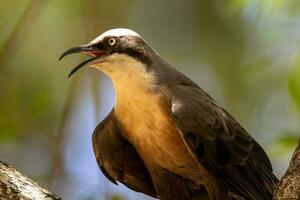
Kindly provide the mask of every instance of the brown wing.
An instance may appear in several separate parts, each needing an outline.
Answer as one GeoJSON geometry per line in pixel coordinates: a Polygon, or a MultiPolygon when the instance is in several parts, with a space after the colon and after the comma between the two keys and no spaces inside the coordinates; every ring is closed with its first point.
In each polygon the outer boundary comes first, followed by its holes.
{"type": "Polygon", "coordinates": [[[220,181],[221,186],[228,192],[229,191],[239,195],[246,199],[261,200],[271,199],[278,179],[273,174],[270,162],[264,151],[255,141],[235,120],[232,116],[214,102],[206,93],[196,86],[182,85],[178,85],[169,89],[169,93],[172,104],[172,113],[175,123],[182,134],[187,144],[199,161],[216,179],[220,181]]]}
{"type": "Polygon", "coordinates": [[[192,181],[184,178],[183,177],[173,173],[164,168],[159,166],[155,166],[155,168],[152,168],[151,171],[152,178],[154,182],[158,192],[160,200],[208,200],[210,199],[207,192],[204,187],[197,185],[192,181]]]}
{"type": "Polygon", "coordinates": [[[123,137],[122,139],[121,131],[123,131],[119,128],[117,120],[115,118],[112,110],[108,116],[101,122],[98,125],[94,131],[92,141],[93,139],[93,147],[97,162],[104,175],[113,183],[117,184],[116,180],[117,181],[122,183],[128,187],[136,191],[144,193],[153,197],[157,196],[155,189],[150,176],[143,162],[131,144],[127,142],[123,137]]]}

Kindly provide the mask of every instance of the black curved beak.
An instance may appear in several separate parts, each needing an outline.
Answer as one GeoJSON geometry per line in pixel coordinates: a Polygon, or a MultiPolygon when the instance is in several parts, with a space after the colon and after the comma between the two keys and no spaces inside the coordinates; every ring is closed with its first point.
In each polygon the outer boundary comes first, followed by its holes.
{"type": "Polygon", "coordinates": [[[62,53],[58,60],[60,61],[61,59],[70,54],[78,53],[82,53],[81,52],[89,50],[91,48],[87,45],[80,45],[82,46],[74,47],[73,47],[69,49],[62,53]]]}
{"type": "Polygon", "coordinates": [[[106,51],[103,50],[98,47],[97,47],[93,45],[80,45],[82,46],[74,47],[73,47],[69,49],[62,53],[58,60],[60,60],[66,56],[71,54],[78,53],[84,53],[92,57],[86,60],[79,64],[74,68],[71,71],[68,76],[69,77],[86,64],[106,54],[106,51]]]}

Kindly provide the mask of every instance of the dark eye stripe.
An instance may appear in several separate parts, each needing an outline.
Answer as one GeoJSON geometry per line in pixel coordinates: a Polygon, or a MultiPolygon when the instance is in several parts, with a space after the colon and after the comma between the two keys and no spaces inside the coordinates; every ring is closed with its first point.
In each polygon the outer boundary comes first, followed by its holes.
{"type": "Polygon", "coordinates": [[[102,42],[100,42],[95,44],[92,46],[98,48],[102,50],[104,49],[104,46],[102,42]]]}

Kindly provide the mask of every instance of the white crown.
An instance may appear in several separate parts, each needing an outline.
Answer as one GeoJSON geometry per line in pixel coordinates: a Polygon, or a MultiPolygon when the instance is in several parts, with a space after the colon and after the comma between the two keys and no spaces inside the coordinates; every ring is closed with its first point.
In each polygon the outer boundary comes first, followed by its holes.
{"type": "Polygon", "coordinates": [[[117,29],[112,29],[107,31],[103,33],[99,36],[90,42],[90,44],[94,44],[100,42],[104,38],[108,36],[113,36],[117,37],[124,36],[136,36],[140,37],[140,35],[133,31],[129,29],[121,28],[115,28],[117,29]]]}

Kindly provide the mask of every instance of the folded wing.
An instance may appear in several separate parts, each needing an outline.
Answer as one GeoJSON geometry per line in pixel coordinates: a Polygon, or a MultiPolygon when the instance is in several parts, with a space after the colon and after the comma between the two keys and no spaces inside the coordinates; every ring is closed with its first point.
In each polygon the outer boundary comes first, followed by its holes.
{"type": "Polygon", "coordinates": [[[155,197],[157,196],[155,189],[150,176],[143,162],[135,150],[130,143],[129,143],[122,137],[121,130],[119,127],[118,122],[115,118],[112,110],[110,114],[101,122],[98,125],[94,131],[92,141],[93,139],[93,147],[97,162],[104,175],[113,183],[117,184],[117,181],[122,183],[128,187],[138,192],[142,192],[150,196],[155,197]]]}
{"type": "Polygon", "coordinates": [[[278,179],[273,174],[270,162],[264,151],[248,133],[235,120],[232,116],[219,106],[203,91],[195,85],[178,85],[168,89],[172,103],[171,112],[177,127],[180,131],[186,143],[200,163],[219,181],[222,187],[228,192],[240,195],[245,199],[262,200],[271,199],[278,179]]]}

